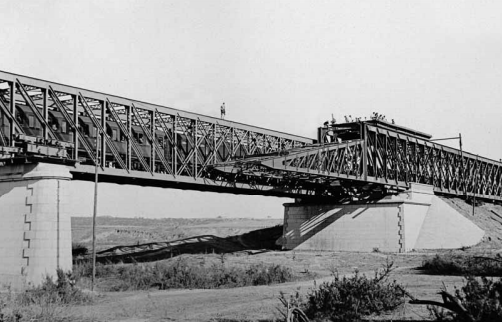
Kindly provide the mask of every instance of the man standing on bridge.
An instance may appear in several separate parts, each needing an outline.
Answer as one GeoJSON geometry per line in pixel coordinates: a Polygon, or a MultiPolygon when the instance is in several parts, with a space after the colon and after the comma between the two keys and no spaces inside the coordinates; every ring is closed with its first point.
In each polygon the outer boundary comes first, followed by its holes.
{"type": "Polygon", "coordinates": [[[225,119],[225,112],[226,114],[225,107],[225,103],[223,102],[220,108],[221,114],[221,119],[225,119]]]}

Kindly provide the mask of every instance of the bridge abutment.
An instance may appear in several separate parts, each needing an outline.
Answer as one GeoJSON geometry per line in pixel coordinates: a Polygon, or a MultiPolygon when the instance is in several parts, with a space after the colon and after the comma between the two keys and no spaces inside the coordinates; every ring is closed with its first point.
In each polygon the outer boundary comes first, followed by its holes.
{"type": "Polygon", "coordinates": [[[56,274],[57,267],[69,271],[72,267],[71,242],[71,218],[68,212],[68,185],[72,176],[67,167],[53,164],[38,163],[6,166],[0,167],[0,245],[0,289],[9,286],[14,289],[22,289],[32,285],[37,285],[48,275],[52,276],[56,274]]]}
{"type": "Polygon", "coordinates": [[[311,204],[298,202],[285,204],[284,225],[284,232],[281,242],[285,249],[323,250],[338,251],[372,251],[377,250],[387,252],[404,252],[416,249],[451,249],[474,245],[480,242],[485,232],[433,193],[433,187],[421,184],[412,184],[409,190],[396,196],[389,196],[372,203],[334,204],[311,204]]]}

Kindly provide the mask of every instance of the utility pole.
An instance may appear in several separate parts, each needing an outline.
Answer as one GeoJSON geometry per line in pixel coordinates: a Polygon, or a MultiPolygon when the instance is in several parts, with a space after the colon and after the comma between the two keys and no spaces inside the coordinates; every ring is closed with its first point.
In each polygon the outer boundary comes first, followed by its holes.
{"type": "Polygon", "coordinates": [[[98,168],[100,163],[99,152],[99,148],[100,142],[99,137],[99,133],[96,133],[96,152],[95,171],[95,175],[94,198],[94,207],[92,225],[92,247],[93,251],[92,256],[92,270],[91,287],[91,291],[94,291],[95,278],[96,270],[96,220],[97,212],[98,190],[98,168]]]}

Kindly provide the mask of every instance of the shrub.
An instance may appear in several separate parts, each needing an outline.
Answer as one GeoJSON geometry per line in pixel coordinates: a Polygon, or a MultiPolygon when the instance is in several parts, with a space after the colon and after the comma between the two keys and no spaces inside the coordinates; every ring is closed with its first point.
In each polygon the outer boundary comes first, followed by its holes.
{"type": "Polygon", "coordinates": [[[83,256],[87,254],[88,252],[88,248],[85,246],[81,244],[77,243],[73,243],[72,246],[72,256],[75,257],[83,256]]]}
{"type": "Polygon", "coordinates": [[[442,255],[435,255],[433,258],[427,259],[423,262],[421,268],[432,274],[445,275],[494,276],[502,276],[502,260],[499,258],[494,258],[478,256],[464,256],[442,255]]]}
{"type": "Polygon", "coordinates": [[[392,269],[393,263],[387,263],[386,267],[382,270],[376,270],[374,278],[368,278],[367,276],[356,271],[352,277],[340,277],[337,273],[334,277],[334,281],[326,282],[314,287],[304,300],[296,295],[287,301],[282,294],[281,303],[288,303],[288,312],[291,303],[299,307],[309,318],[319,320],[346,321],[359,321],[363,316],[372,315],[378,315],[384,312],[393,310],[404,302],[402,287],[394,281],[390,283],[386,280],[392,269]]]}
{"type": "Polygon", "coordinates": [[[484,277],[479,278],[467,277],[465,285],[460,290],[456,288],[453,296],[443,291],[443,300],[446,293],[451,300],[445,300],[446,305],[434,306],[428,306],[431,316],[438,321],[478,322],[495,322],[502,321],[502,282],[500,279],[495,281],[484,277]],[[443,307],[446,307],[450,310],[444,310],[443,307]]]}
{"type": "Polygon", "coordinates": [[[55,283],[50,276],[46,278],[40,286],[29,289],[22,293],[18,294],[8,292],[0,295],[0,322],[14,322],[29,321],[52,322],[74,321],[77,319],[80,321],[88,321],[88,319],[79,318],[72,315],[69,307],[73,304],[82,304],[92,302],[92,296],[84,293],[79,289],[74,286],[74,281],[70,273],[65,273],[61,270],[57,270],[57,279],[55,283]]]}
{"type": "Polygon", "coordinates": [[[61,269],[57,269],[57,279],[55,283],[50,276],[47,276],[43,283],[39,286],[28,290],[20,295],[19,300],[22,305],[55,303],[58,304],[81,304],[88,303],[92,301],[91,295],[85,293],[75,286],[75,282],[71,273],[66,273],[61,269]]]}
{"type": "MultiPolygon", "coordinates": [[[[238,287],[254,285],[265,285],[285,282],[291,280],[293,276],[291,269],[280,265],[268,264],[257,264],[246,267],[228,267],[223,263],[208,265],[194,265],[184,258],[180,258],[175,261],[169,262],[158,262],[154,264],[121,264],[111,265],[97,264],[96,269],[96,277],[106,284],[105,288],[112,291],[143,290],[155,287],[160,289],[183,288],[200,288],[204,289],[238,287]]],[[[82,264],[73,269],[80,276],[90,277],[92,272],[89,264],[82,264]]]]}

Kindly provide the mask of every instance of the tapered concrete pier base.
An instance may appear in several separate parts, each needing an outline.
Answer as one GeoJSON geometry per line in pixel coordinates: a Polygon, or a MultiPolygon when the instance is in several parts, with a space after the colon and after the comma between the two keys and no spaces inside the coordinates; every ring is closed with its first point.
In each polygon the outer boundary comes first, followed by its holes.
{"type": "Polygon", "coordinates": [[[23,289],[40,283],[46,275],[55,275],[57,269],[70,270],[72,266],[71,245],[71,220],[70,215],[67,211],[67,186],[72,176],[65,166],[39,163],[7,166],[0,166],[0,290],[9,287],[16,289],[23,289]]]}
{"type": "Polygon", "coordinates": [[[335,204],[311,204],[293,203],[285,204],[284,227],[284,233],[280,242],[285,249],[298,249],[344,251],[369,251],[378,250],[388,252],[404,252],[416,249],[451,249],[474,245],[480,242],[485,232],[438,197],[434,195],[432,186],[417,184],[412,184],[408,191],[397,196],[390,196],[373,203],[357,203],[345,205],[335,204]]]}

